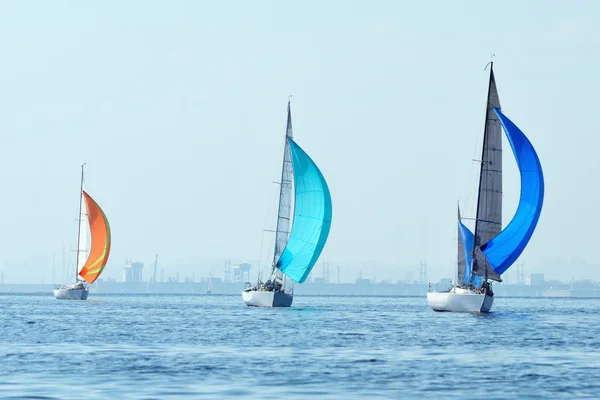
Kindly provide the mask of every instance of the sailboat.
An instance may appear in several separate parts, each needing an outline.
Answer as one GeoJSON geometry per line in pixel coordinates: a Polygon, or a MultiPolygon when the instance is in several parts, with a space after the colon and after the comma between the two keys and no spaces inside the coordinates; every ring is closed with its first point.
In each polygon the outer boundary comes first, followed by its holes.
{"type": "Polygon", "coordinates": [[[152,279],[151,277],[148,282],[146,291],[147,293],[151,293],[151,285],[152,287],[152,291],[156,291],[156,276],[158,260],[158,254],[155,255],[155,260],[152,279]]]}
{"type": "Polygon", "coordinates": [[[111,237],[109,223],[102,209],[84,189],[84,163],[81,167],[81,180],[79,202],[78,232],[75,277],[75,282],[54,288],[55,299],[74,300],[86,300],[90,291],[85,283],[92,285],[102,272],[108,260],[111,244],[111,237]],[[91,246],[88,246],[88,229],[90,233],[91,246]]]}
{"type": "Polygon", "coordinates": [[[212,274],[210,270],[209,269],[209,273],[207,285],[207,289],[206,294],[212,294],[212,274]]]}
{"type": "Polygon", "coordinates": [[[287,113],[287,122],[281,179],[274,252],[270,278],[264,283],[259,280],[255,286],[246,288],[242,293],[243,300],[248,306],[267,307],[290,307],[293,301],[293,289],[288,291],[286,277],[299,284],[306,280],[319,257],[327,240],[331,226],[332,208],[331,198],[328,186],[319,168],[302,148],[294,141],[293,137],[290,102],[288,100],[287,113]],[[292,199],[295,203],[292,217],[292,199]]]}
{"type": "Polygon", "coordinates": [[[456,283],[446,292],[428,292],[427,297],[429,306],[436,311],[489,312],[493,306],[494,296],[491,281],[502,282],[501,276],[519,257],[527,245],[533,234],[541,213],[544,195],[544,182],[542,168],[535,149],[520,129],[502,112],[493,70],[493,62],[490,62],[490,72],[482,153],[474,234],[464,225],[458,207],[458,246],[456,283]],[[502,229],[502,130],[504,130],[520,171],[520,200],[514,216],[507,226],[502,229]]]}

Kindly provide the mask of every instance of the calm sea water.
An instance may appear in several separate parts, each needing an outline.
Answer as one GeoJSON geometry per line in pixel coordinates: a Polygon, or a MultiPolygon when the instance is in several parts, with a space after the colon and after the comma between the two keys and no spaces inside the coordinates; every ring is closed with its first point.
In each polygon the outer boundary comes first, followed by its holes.
{"type": "Polygon", "coordinates": [[[497,298],[493,313],[487,315],[436,313],[427,308],[425,298],[375,297],[296,297],[292,309],[258,309],[245,307],[240,296],[128,295],[91,295],[87,302],[57,301],[50,295],[0,295],[0,398],[75,399],[112,398],[129,399],[221,398],[225,397],[306,399],[310,397],[338,399],[361,398],[574,398],[600,398],[600,299],[523,299],[497,298]]]}

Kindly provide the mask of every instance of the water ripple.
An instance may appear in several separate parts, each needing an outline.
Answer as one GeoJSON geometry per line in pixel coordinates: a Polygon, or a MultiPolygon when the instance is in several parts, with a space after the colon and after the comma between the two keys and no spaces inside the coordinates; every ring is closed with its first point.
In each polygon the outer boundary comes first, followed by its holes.
{"type": "Polygon", "coordinates": [[[0,388],[3,398],[72,399],[86,398],[153,399],[202,398],[307,398],[312,396],[329,399],[366,398],[409,398],[432,399],[449,396],[493,399],[514,398],[597,398],[600,388],[597,378],[600,374],[600,336],[600,299],[496,299],[495,312],[488,315],[435,313],[427,308],[424,298],[332,297],[298,297],[291,309],[257,309],[245,307],[238,296],[106,295],[84,302],[57,302],[51,296],[1,295],[3,312],[0,316],[0,388]]]}

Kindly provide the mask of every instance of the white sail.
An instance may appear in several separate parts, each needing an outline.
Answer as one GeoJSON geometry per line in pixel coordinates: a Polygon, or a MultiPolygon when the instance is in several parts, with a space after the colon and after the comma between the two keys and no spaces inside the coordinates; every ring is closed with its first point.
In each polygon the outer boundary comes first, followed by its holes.
{"type": "Polygon", "coordinates": [[[287,138],[293,138],[291,116],[290,105],[288,102],[288,109],[287,124],[282,171],[280,186],[280,192],[278,213],[274,255],[273,264],[274,272],[281,278],[281,272],[275,267],[287,244],[291,225],[292,186],[293,174],[290,145],[287,138]]]}
{"type": "Polygon", "coordinates": [[[77,248],[78,256],[77,271],[79,272],[85,264],[87,260],[88,256],[89,246],[89,225],[85,203],[82,191],[80,202],[81,200],[81,213],[79,217],[79,239],[77,248]]]}
{"type": "Polygon", "coordinates": [[[278,268],[276,266],[273,270],[273,272],[272,276],[277,279],[282,280],[284,279],[284,275],[282,271],[278,268]]]}
{"type": "MultiPolygon", "coordinates": [[[[461,285],[464,280],[465,271],[467,270],[465,255],[465,250],[461,232],[460,225],[458,225],[457,232],[457,240],[458,244],[457,253],[457,268],[456,285],[461,285]]],[[[460,208],[458,208],[458,221],[460,224],[461,220],[460,208]]]]}

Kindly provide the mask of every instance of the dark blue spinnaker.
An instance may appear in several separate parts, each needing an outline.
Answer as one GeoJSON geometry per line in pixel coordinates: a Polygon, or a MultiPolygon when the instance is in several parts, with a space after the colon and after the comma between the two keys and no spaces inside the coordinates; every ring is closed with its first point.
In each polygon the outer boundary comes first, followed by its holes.
{"type": "Polygon", "coordinates": [[[512,220],[500,233],[480,247],[496,273],[502,274],[515,262],[522,252],[533,234],[541,213],[544,194],[544,185],[542,168],[538,157],[531,143],[518,127],[499,110],[494,108],[496,114],[501,122],[512,149],[518,165],[521,177],[521,191],[519,204],[512,220]]]}

